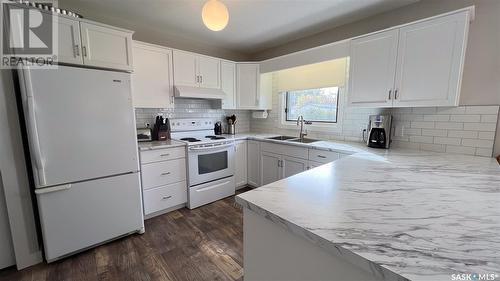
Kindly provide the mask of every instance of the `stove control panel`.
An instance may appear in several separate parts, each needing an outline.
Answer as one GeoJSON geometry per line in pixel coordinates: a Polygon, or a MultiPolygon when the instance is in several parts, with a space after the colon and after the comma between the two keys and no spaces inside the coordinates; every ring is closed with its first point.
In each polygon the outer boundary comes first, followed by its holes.
{"type": "Polygon", "coordinates": [[[217,121],[212,119],[170,119],[171,131],[174,132],[184,131],[205,130],[209,130],[214,129],[214,126],[217,121]]]}

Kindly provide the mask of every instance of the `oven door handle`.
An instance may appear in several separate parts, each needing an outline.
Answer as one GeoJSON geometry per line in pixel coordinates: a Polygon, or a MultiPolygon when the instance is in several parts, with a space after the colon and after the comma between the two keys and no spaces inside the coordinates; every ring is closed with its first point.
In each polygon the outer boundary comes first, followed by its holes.
{"type": "Polygon", "coordinates": [[[223,148],[230,147],[234,146],[234,143],[232,143],[230,144],[217,146],[205,147],[192,147],[188,149],[191,151],[207,151],[215,149],[219,149],[223,148]]]}

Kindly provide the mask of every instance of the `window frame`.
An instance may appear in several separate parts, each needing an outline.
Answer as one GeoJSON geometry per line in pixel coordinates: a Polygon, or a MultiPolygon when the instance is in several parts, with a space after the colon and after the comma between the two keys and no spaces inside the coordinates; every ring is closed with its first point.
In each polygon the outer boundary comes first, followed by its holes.
{"type": "Polygon", "coordinates": [[[333,88],[337,88],[337,91],[336,96],[337,94],[336,104],[335,121],[326,121],[312,120],[304,119],[304,121],[311,122],[312,126],[314,123],[327,124],[335,124],[339,123],[340,99],[340,94],[341,88],[338,86],[329,86],[327,87],[316,88],[312,88],[297,90],[291,90],[284,92],[283,91],[284,99],[284,111],[284,121],[287,122],[295,122],[296,120],[292,119],[288,119],[288,107],[289,109],[288,100],[288,94],[291,92],[296,91],[311,90],[316,89],[333,88]]]}

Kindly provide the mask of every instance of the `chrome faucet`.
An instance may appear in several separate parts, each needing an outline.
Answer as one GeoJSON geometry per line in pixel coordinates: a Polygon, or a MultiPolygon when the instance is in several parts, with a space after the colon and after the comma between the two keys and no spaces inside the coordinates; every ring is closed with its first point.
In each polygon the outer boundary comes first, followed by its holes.
{"type": "Polygon", "coordinates": [[[297,121],[297,126],[301,125],[300,126],[299,139],[302,140],[304,139],[304,136],[307,136],[307,129],[304,128],[304,124],[308,124],[309,123],[305,121],[302,115],[299,115],[297,121]]]}

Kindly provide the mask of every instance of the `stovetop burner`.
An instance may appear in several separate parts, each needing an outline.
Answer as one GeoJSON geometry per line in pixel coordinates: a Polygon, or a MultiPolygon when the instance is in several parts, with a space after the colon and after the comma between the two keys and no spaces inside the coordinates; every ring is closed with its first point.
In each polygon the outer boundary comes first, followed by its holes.
{"type": "Polygon", "coordinates": [[[184,141],[193,142],[200,142],[201,140],[194,138],[181,138],[180,140],[184,141]]]}
{"type": "Polygon", "coordinates": [[[219,136],[209,135],[211,136],[206,136],[206,138],[208,138],[212,140],[226,139],[225,137],[219,136]]]}

